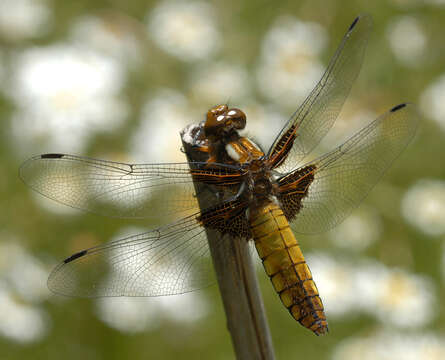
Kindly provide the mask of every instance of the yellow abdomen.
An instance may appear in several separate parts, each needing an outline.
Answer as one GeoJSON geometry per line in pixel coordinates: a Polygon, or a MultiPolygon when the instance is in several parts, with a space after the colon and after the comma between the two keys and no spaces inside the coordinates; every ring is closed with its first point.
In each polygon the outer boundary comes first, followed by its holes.
{"type": "Polygon", "coordinates": [[[298,243],[283,212],[278,205],[271,202],[267,205],[259,209],[253,210],[250,215],[250,225],[256,249],[263,263],[265,270],[284,305],[298,322],[318,335],[326,333],[328,329],[324,308],[317,289],[298,243]]]}

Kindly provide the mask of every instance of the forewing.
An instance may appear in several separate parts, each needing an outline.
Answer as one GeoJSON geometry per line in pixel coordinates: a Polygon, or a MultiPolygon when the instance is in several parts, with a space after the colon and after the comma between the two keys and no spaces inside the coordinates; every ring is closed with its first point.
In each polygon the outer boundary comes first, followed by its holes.
{"type": "Polygon", "coordinates": [[[107,244],[79,252],[66,259],[53,270],[48,279],[48,287],[55,293],[68,296],[83,297],[130,296],[154,296],[180,294],[208,286],[213,282],[212,278],[211,261],[204,228],[198,223],[195,216],[191,216],[171,225],[134,236],[112,241],[107,244]]]}
{"type": "Polygon", "coordinates": [[[372,27],[372,18],[366,14],[355,19],[349,28],[329,64],[322,78],[303,103],[292,116],[278,135],[269,151],[268,156],[273,167],[282,172],[288,172],[296,168],[328,132],[337,117],[354,81],[358,75],[363,59],[365,50],[372,27]]]}
{"type": "Polygon", "coordinates": [[[49,198],[66,205],[76,208],[112,217],[133,218],[142,218],[151,217],[160,219],[168,215],[189,215],[199,210],[195,195],[193,180],[204,183],[209,186],[224,188],[226,185],[236,192],[236,186],[241,180],[241,176],[235,167],[219,165],[217,170],[211,170],[206,163],[193,163],[194,171],[189,170],[189,163],[148,164],[129,164],[63,154],[46,154],[33,157],[25,162],[20,169],[20,176],[31,188],[49,198]]]}
{"type": "Polygon", "coordinates": [[[353,136],[338,148],[279,179],[280,189],[280,200],[284,211],[295,231],[302,233],[315,233],[327,230],[335,226],[345,218],[364,198],[392,163],[400,154],[414,136],[418,123],[418,115],[413,105],[409,104],[402,104],[393,108],[353,136]]]}

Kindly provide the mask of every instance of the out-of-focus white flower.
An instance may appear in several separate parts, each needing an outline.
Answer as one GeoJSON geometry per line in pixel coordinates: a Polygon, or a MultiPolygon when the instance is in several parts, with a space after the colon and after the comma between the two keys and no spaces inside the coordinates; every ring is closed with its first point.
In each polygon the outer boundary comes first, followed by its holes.
{"type": "Polygon", "coordinates": [[[266,97],[285,106],[294,106],[303,100],[310,92],[322,75],[324,67],[318,60],[318,56],[323,49],[326,42],[326,32],[319,24],[308,22],[303,22],[291,17],[279,18],[266,35],[262,45],[262,51],[260,63],[257,72],[257,79],[259,88],[266,97]]]}
{"type": "Polygon", "coordinates": [[[429,235],[440,235],[445,233],[445,181],[430,179],[421,179],[408,190],[404,196],[402,203],[402,213],[406,220],[423,232],[429,235]]]}
{"type": "Polygon", "coordinates": [[[355,277],[357,300],[362,310],[378,317],[381,321],[390,325],[401,327],[411,327],[422,326],[431,321],[433,315],[432,310],[434,306],[434,294],[432,282],[428,278],[408,273],[399,269],[392,270],[385,267],[381,264],[375,263],[368,263],[355,270],[355,277]]]}
{"type": "Polygon", "coordinates": [[[49,292],[46,286],[46,282],[48,271],[38,260],[26,252],[24,248],[16,244],[9,242],[0,242],[0,268],[1,276],[24,300],[36,302],[46,299],[49,295],[49,292]]]}
{"type": "Polygon", "coordinates": [[[169,321],[185,325],[192,324],[198,321],[207,315],[208,311],[208,305],[203,296],[198,293],[190,293],[181,295],[150,298],[101,298],[96,301],[96,312],[98,317],[105,323],[111,327],[123,332],[134,333],[153,330],[157,328],[162,321],[169,321]]]}
{"type": "Polygon", "coordinates": [[[204,296],[200,291],[199,291],[173,296],[163,296],[154,299],[158,307],[162,317],[171,321],[186,324],[192,324],[204,318],[208,313],[209,309],[209,305],[204,296]],[[183,310],[187,308],[187,312],[183,310]]]}
{"type": "Polygon", "coordinates": [[[355,304],[356,300],[354,277],[354,269],[349,265],[341,263],[326,255],[318,254],[308,254],[307,261],[309,265],[321,297],[323,301],[327,315],[339,316],[347,313],[350,314],[358,309],[355,304]]]}
{"type": "Polygon", "coordinates": [[[157,328],[159,325],[158,309],[150,303],[152,299],[146,298],[134,298],[124,297],[122,298],[99,298],[96,303],[96,313],[100,320],[101,320],[109,326],[122,332],[134,333],[151,330],[157,328]]]}
{"type": "Polygon", "coordinates": [[[140,44],[129,22],[126,22],[113,16],[96,17],[94,16],[86,16],[77,20],[71,30],[72,38],[73,42],[83,46],[87,46],[98,51],[103,53],[108,56],[112,56],[120,61],[130,65],[138,65],[141,59],[140,44]]]}
{"type": "Polygon", "coordinates": [[[382,360],[437,360],[442,359],[445,352],[445,341],[443,338],[431,333],[415,334],[399,334],[392,331],[381,331],[369,337],[353,337],[342,341],[336,348],[333,353],[332,360],[373,360],[377,359],[382,360]]]}
{"type": "Polygon", "coordinates": [[[204,59],[219,49],[221,42],[220,35],[215,26],[217,21],[212,6],[208,3],[200,1],[174,1],[166,0],[159,5],[148,15],[148,28],[150,33],[159,46],[164,50],[172,55],[177,57],[182,60],[189,61],[204,59]]]}
{"type": "Polygon", "coordinates": [[[14,139],[18,150],[29,152],[31,146],[38,144],[40,149],[81,152],[89,137],[100,131],[111,131],[121,124],[127,113],[127,106],[118,97],[124,78],[121,66],[116,61],[84,48],[80,48],[66,44],[61,44],[45,47],[28,49],[18,56],[14,63],[11,94],[18,110],[13,117],[12,126],[14,139]]]}
{"type": "Polygon", "coordinates": [[[364,261],[355,265],[346,261],[340,261],[323,254],[309,254],[307,258],[328,315],[342,315],[363,312],[375,316],[382,322],[392,326],[401,327],[416,327],[424,325],[431,321],[433,315],[432,310],[434,306],[434,290],[430,280],[398,269],[390,269],[379,263],[364,261]]]}
{"type": "Polygon", "coordinates": [[[5,241],[0,242],[0,335],[21,343],[34,342],[39,340],[46,335],[49,325],[46,313],[36,305],[48,297],[49,292],[46,287],[47,269],[35,258],[26,251],[23,247],[16,243],[16,239],[12,238],[10,234],[0,233],[0,239],[5,241]]]}
{"type": "Polygon", "coordinates": [[[420,66],[425,57],[425,49],[427,41],[426,36],[422,27],[418,20],[416,18],[409,16],[403,16],[394,19],[389,25],[387,29],[387,37],[392,51],[397,60],[401,63],[408,66],[420,66]]]}
{"type": "Polygon", "coordinates": [[[361,339],[353,338],[344,340],[337,345],[332,356],[332,360],[354,360],[358,359],[363,360],[374,360],[373,354],[374,348],[368,343],[367,339],[361,339]]]}
{"type": "Polygon", "coordinates": [[[438,123],[438,124],[445,132],[445,74],[443,74],[431,84],[424,90],[420,97],[420,103],[422,112],[427,116],[438,123]]]}
{"type": "Polygon", "coordinates": [[[185,96],[175,90],[165,89],[160,91],[159,95],[155,96],[144,105],[142,112],[141,124],[131,141],[131,158],[141,162],[152,162],[156,163],[169,162],[182,162],[186,161],[185,156],[180,150],[182,146],[180,135],[180,130],[190,123],[195,123],[204,119],[204,113],[200,116],[196,115],[194,110],[189,104],[185,96]]]}
{"type": "Polygon", "coordinates": [[[377,301],[375,311],[382,322],[401,327],[415,327],[422,326],[430,322],[434,314],[434,298],[431,281],[426,278],[404,272],[400,270],[389,271],[386,276],[380,279],[377,283],[376,293],[377,301]]]}
{"type": "Polygon", "coordinates": [[[369,208],[362,206],[357,210],[342,223],[333,230],[329,232],[329,237],[333,243],[342,248],[358,251],[362,251],[371,244],[379,237],[381,230],[381,223],[377,214],[369,208]]]}
{"type": "Polygon", "coordinates": [[[377,283],[388,274],[388,269],[380,263],[376,262],[369,262],[365,261],[354,268],[354,285],[356,292],[356,305],[359,310],[363,312],[367,312],[373,315],[376,315],[376,310],[377,296],[380,296],[375,292],[378,287],[377,283]]]}
{"type": "Polygon", "coordinates": [[[19,40],[37,37],[44,34],[48,29],[50,21],[51,13],[50,9],[44,0],[2,0],[0,3],[0,35],[12,40],[19,40]]]}
{"type": "Polygon", "coordinates": [[[39,341],[47,332],[48,326],[45,313],[34,306],[25,304],[18,301],[14,298],[10,292],[6,290],[2,283],[0,286],[0,306],[1,310],[0,315],[0,334],[17,342],[24,343],[39,341]]]}
{"type": "Polygon", "coordinates": [[[241,66],[219,62],[217,63],[211,63],[205,66],[200,66],[198,70],[193,73],[190,81],[190,87],[193,97],[202,104],[209,104],[214,105],[230,102],[230,98],[238,102],[242,101],[245,97],[249,95],[249,81],[246,69],[241,66]]]}

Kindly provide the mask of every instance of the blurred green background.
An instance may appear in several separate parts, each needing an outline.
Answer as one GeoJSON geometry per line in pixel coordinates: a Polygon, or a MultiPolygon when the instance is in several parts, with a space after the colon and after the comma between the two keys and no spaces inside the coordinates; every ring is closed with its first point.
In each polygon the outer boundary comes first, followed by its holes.
{"type": "Polygon", "coordinates": [[[233,359],[234,355],[217,286],[186,295],[152,299],[108,299],[90,300],[63,298],[50,294],[45,280],[52,266],[77,250],[156,226],[146,221],[112,220],[62,207],[33,193],[17,178],[19,164],[32,155],[47,152],[64,152],[116,160],[147,162],[183,161],[178,131],[190,123],[201,121],[210,106],[227,102],[246,111],[248,119],[247,134],[267,148],[279,128],[312,89],[352,20],[360,13],[371,13],[375,26],[360,75],[334,128],[321,147],[321,152],[333,146],[394,105],[407,101],[418,104],[422,127],[412,143],[360,207],[345,222],[330,232],[300,240],[324,301],[330,327],[329,336],[317,337],[296,323],[281,304],[262,268],[258,265],[258,274],[278,359],[441,359],[445,358],[444,295],[445,257],[443,242],[445,231],[445,46],[445,0],[337,1],[118,1],[1,0],[0,5],[0,359],[233,359]]]}

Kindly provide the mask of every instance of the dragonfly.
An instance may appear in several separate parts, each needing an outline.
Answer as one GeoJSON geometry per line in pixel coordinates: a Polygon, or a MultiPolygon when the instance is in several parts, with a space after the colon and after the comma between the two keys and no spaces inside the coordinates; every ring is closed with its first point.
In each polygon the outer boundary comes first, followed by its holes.
{"type": "Polygon", "coordinates": [[[307,159],[311,152],[332,127],[360,70],[372,25],[371,16],[364,15],[356,18],[346,32],[320,80],[301,105],[284,125],[267,152],[239,132],[246,127],[246,114],[241,110],[224,104],[215,106],[209,110],[204,120],[187,136],[203,160],[181,163],[131,164],[58,153],[45,154],[32,157],[21,165],[20,175],[26,184],[39,193],[60,203],[82,210],[112,217],[154,219],[160,225],[150,231],[116,240],[77,252],[64,260],[49,274],[48,285],[50,290],[58,294],[80,297],[134,296],[155,296],[181,294],[208,286],[213,280],[206,229],[213,229],[225,236],[212,241],[253,241],[264,268],[283,304],[294,319],[317,335],[328,333],[328,324],[320,295],[295,234],[313,234],[328,230],[340,223],[366,196],[415,135],[419,117],[413,104],[405,103],[395,106],[359,131],[338,147],[321,156],[307,159]],[[200,207],[198,198],[211,201],[208,206],[200,207]]]}

